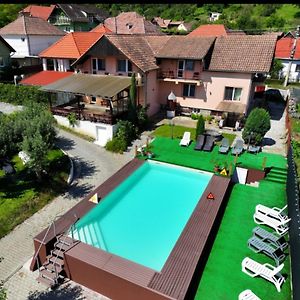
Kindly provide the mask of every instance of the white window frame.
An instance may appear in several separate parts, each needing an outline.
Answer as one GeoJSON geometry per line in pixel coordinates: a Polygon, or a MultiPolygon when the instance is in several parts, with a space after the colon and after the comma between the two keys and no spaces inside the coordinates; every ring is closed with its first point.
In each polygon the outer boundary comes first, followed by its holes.
{"type": "Polygon", "coordinates": [[[243,89],[241,87],[237,87],[225,86],[224,93],[224,100],[227,101],[241,101],[241,98],[243,89]],[[227,99],[225,98],[226,94],[226,88],[231,88],[233,89],[231,99],[227,99]],[[234,99],[235,93],[237,89],[241,90],[240,97],[238,99],[234,99]]]}
{"type": "Polygon", "coordinates": [[[106,71],[106,63],[104,58],[92,58],[91,65],[92,73],[95,74],[99,71],[106,71]],[[103,60],[104,62],[104,69],[99,69],[98,59],[99,60],[103,60]],[[94,62],[95,60],[96,69],[94,69],[94,62]]]}

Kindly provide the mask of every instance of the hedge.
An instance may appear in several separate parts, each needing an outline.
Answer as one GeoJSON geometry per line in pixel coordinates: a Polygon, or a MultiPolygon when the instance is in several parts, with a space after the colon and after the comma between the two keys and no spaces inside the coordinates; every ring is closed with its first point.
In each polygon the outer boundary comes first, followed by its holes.
{"type": "Polygon", "coordinates": [[[17,105],[26,105],[26,103],[33,101],[37,103],[44,103],[44,104],[48,103],[48,100],[47,93],[39,90],[39,87],[33,86],[23,86],[19,85],[9,84],[0,83],[0,102],[5,102],[17,105]]]}

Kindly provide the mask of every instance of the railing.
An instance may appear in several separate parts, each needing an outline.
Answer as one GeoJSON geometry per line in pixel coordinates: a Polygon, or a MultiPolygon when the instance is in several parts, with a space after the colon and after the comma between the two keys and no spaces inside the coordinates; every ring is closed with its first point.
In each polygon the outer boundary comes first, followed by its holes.
{"type": "Polygon", "coordinates": [[[60,16],[58,17],[51,17],[49,18],[49,22],[52,24],[62,25],[63,24],[70,24],[71,20],[68,17],[64,16],[60,16]]]}
{"type": "MultiPolygon", "coordinates": [[[[41,241],[37,251],[36,252],[32,260],[31,264],[34,266],[35,262],[37,262],[37,267],[40,274],[40,267],[39,259],[37,259],[42,246],[44,243],[48,234],[49,233],[52,226],[53,226],[53,234],[55,238],[56,236],[56,231],[55,222],[57,219],[62,217],[64,215],[57,215],[52,221],[48,227],[46,232],[42,240],[42,243],[41,241]]],[[[71,224],[71,225],[66,232],[68,232],[73,225],[74,227],[75,222],[71,224]]],[[[76,215],[75,213],[74,216],[76,218],[76,222],[79,219],[76,215]]],[[[57,276],[57,272],[55,264],[54,265],[56,274],[57,276]]],[[[56,259],[57,259],[56,257],[55,261],[56,263],[56,259]]]]}
{"type": "Polygon", "coordinates": [[[163,70],[158,73],[158,79],[166,79],[164,78],[175,79],[192,80],[200,80],[200,72],[189,72],[183,71],[179,74],[183,76],[178,77],[178,72],[177,70],[175,71],[170,70],[166,71],[163,70]]]}
{"type": "Polygon", "coordinates": [[[101,123],[113,125],[114,119],[112,115],[107,113],[108,114],[98,114],[93,112],[93,113],[86,111],[83,110],[79,108],[75,108],[69,109],[58,107],[51,107],[51,110],[52,114],[60,116],[67,117],[71,112],[75,113],[76,117],[76,119],[80,120],[84,120],[97,123],[101,123]]]}

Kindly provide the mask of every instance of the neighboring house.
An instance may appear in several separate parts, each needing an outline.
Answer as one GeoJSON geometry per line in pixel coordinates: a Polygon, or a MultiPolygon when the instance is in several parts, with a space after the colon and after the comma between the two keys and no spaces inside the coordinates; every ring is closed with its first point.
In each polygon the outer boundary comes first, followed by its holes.
{"type": "Polygon", "coordinates": [[[210,22],[214,22],[218,20],[221,14],[221,13],[216,12],[212,12],[210,13],[209,14],[209,20],[210,22]]]}
{"type": "Polygon", "coordinates": [[[50,23],[58,27],[62,30],[67,32],[84,31],[89,31],[95,27],[99,24],[104,22],[105,19],[109,17],[109,14],[105,11],[96,7],[95,5],[91,4],[73,4],[67,3],[65,4],[56,4],[55,8],[48,19],[50,23]]]}
{"type": "Polygon", "coordinates": [[[170,30],[174,29],[178,31],[190,31],[192,26],[192,23],[187,23],[183,21],[173,21],[170,19],[164,19],[160,17],[154,17],[151,22],[155,25],[159,26],[161,29],[170,30]]]}
{"type": "Polygon", "coordinates": [[[206,25],[201,25],[197,28],[191,32],[190,31],[189,36],[213,36],[217,37],[219,36],[238,35],[245,35],[245,32],[241,30],[230,30],[226,28],[223,24],[204,24],[206,25]]]}
{"type": "Polygon", "coordinates": [[[0,71],[1,69],[1,68],[6,67],[11,65],[11,54],[15,52],[16,52],[5,40],[1,35],[0,38],[0,71]]]}
{"type": "Polygon", "coordinates": [[[114,33],[121,34],[135,34],[158,35],[163,34],[158,27],[147,20],[142,16],[135,12],[123,12],[117,16],[109,18],[104,21],[104,25],[114,33]]]}
{"type": "Polygon", "coordinates": [[[12,57],[12,59],[18,62],[20,66],[25,66],[36,65],[40,64],[40,59],[38,56],[41,51],[47,48],[63,36],[66,34],[60,30],[46,21],[42,19],[34,17],[25,16],[23,15],[18,18],[12,22],[0,29],[0,34],[5,40],[9,44],[13,47],[16,51],[12,57]]]}
{"type": "Polygon", "coordinates": [[[80,72],[41,88],[52,93],[66,93],[73,94],[72,100],[64,104],[60,101],[60,106],[52,109],[60,122],[66,122],[65,116],[77,107],[76,111],[81,119],[79,129],[89,130],[88,134],[92,135],[100,145],[104,145],[116,129],[115,125],[116,119],[126,112],[132,72],[136,74],[137,82],[137,103],[150,106],[148,112],[150,116],[159,111],[161,107],[167,105],[169,93],[173,92],[176,97],[176,105],[181,112],[187,114],[196,113],[209,114],[220,116],[225,113],[228,118],[228,126],[234,126],[236,120],[245,114],[250,106],[256,86],[260,85],[271,67],[276,43],[277,36],[244,36],[240,35],[217,37],[166,36],[105,34],[94,43],[71,65],[80,72]],[[91,125],[87,125],[86,121],[92,121],[91,125]]]}
{"type": "Polygon", "coordinates": [[[30,5],[28,6],[19,12],[20,17],[22,15],[28,14],[29,16],[36,17],[40,18],[46,21],[48,21],[49,18],[55,7],[55,5],[48,6],[30,5]]]}
{"type": "Polygon", "coordinates": [[[283,68],[279,75],[281,79],[285,78],[287,74],[289,63],[291,63],[291,65],[289,73],[289,77],[288,81],[293,82],[299,82],[300,78],[300,38],[295,38],[290,35],[286,36],[278,40],[276,44],[275,58],[280,59],[283,65],[283,68]]]}
{"type": "Polygon", "coordinates": [[[88,51],[88,49],[94,44],[102,37],[103,33],[95,31],[96,32],[75,32],[69,33],[59,40],[54,44],[40,53],[39,55],[43,62],[43,71],[49,70],[60,71],[64,72],[69,71],[74,71],[74,67],[72,64],[88,51]]]}

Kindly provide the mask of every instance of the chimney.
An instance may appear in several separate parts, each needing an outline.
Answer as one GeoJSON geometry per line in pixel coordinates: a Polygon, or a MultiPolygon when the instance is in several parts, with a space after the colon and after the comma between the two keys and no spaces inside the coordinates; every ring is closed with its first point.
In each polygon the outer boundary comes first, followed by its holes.
{"type": "Polygon", "coordinates": [[[20,14],[22,16],[31,17],[31,16],[30,12],[21,11],[20,14]]]}
{"type": "Polygon", "coordinates": [[[298,38],[300,34],[300,25],[297,26],[296,34],[296,38],[298,38]]]}

